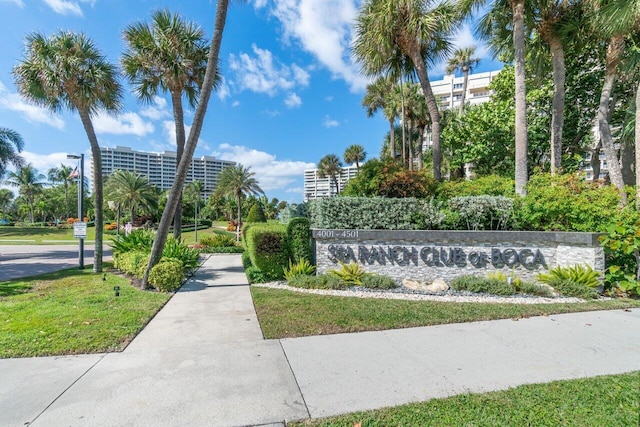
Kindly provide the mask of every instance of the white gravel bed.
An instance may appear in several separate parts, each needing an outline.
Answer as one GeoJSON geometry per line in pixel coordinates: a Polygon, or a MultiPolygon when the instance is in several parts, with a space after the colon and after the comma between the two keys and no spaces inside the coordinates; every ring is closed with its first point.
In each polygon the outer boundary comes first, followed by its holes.
{"type": "Polygon", "coordinates": [[[285,282],[272,282],[268,283],[254,284],[250,286],[288,290],[296,292],[324,295],[366,298],[424,301],[448,302],[493,303],[532,304],[573,303],[585,302],[581,298],[565,297],[549,298],[543,297],[524,297],[518,296],[508,297],[479,295],[475,296],[449,295],[436,295],[413,293],[390,292],[369,290],[365,291],[343,290],[307,289],[292,287],[285,284],[285,282]]]}

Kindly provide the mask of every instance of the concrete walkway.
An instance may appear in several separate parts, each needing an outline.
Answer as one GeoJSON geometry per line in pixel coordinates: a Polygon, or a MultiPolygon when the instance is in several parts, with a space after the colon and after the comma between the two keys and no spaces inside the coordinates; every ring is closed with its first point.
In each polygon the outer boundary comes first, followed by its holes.
{"type": "Polygon", "coordinates": [[[640,310],[584,313],[517,320],[509,320],[278,340],[263,340],[239,256],[211,256],[196,274],[122,353],[61,357],[0,360],[0,425],[5,426],[129,426],[134,425],[179,426],[185,425],[220,426],[281,425],[286,421],[396,405],[470,391],[489,391],[525,384],[640,370],[640,310]]]}

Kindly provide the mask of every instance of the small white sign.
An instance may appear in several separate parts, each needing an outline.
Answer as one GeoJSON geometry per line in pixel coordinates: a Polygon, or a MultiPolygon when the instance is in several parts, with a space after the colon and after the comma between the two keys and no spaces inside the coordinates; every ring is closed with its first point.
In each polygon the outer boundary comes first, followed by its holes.
{"type": "Polygon", "coordinates": [[[86,238],[87,236],[87,223],[85,222],[75,222],[74,225],[74,238],[86,238]]]}

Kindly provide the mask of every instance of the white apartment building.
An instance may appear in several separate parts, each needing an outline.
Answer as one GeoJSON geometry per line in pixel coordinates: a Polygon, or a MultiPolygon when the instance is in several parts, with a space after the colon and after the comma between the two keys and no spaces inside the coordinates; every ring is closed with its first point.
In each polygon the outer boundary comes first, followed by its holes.
{"type": "MultiPolygon", "coordinates": [[[[310,169],[304,171],[304,200],[305,202],[322,198],[330,197],[336,194],[335,184],[330,177],[322,178],[318,177],[318,169],[310,169]]],[[[356,176],[357,172],[356,166],[350,166],[348,167],[343,167],[339,177],[337,177],[339,191],[342,191],[350,179],[356,176]]]]}
{"type": "MultiPolygon", "coordinates": [[[[458,108],[461,102],[464,83],[464,76],[457,77],[453,74],[446,75],[440,80],[430,82],[434,95],[439,101],[439,107],[442,109],[449,109],[458,108]]],[[[465,102],[474,105],[480,104],[489,100],[491,93],[489,89],[489,85],[494,78],[500,73],[500,70],[494,71],[478,73],[471,73],[468,77],[467,89],[465,98],[465,102]]]]}
{"type": "MultiPolygon", "coordinates": [[[[105,178],[118,170],[123,170],[137,172],[147,177],[150,183],[163,190],[167,190],[172,187],[176,173],[176,152],[168,151],[161,153],[143,152],[134,150],[129,147],[118,146],[114,148],[101,148],[102,162],[102,174],[105,178]]],[[[200,181],[205,185],[202,195],[205,199],[214,192],[217,186],[218,176],[224,167],[231,166],[236,162],[220,160],[210,156],[204,156],[200,158],[193,158],[185,183],[200,181]]],[[[92,156],[91,161],[91,168],[93,174],[94,160],[92,156]]]]}

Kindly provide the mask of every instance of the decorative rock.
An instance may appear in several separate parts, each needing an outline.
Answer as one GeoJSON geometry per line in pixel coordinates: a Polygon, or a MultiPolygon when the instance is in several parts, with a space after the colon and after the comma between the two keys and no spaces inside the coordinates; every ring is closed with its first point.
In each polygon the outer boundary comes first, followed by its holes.
{"type": "Polygon", "coordinates": [[[440,293],[448,291],[450,287],[449,286],[443,279],[437,279],[433,281],[431,285],[427,285],[424,289],[429,292],[438,293],[440,293]]]}
{"type": "Polygon", "coordinates": [[[402,283],[403,287],[404,287],[408,289],[415,290],[426,291],[428,286],[426,282],[409,279],[403,279],[402,283]]]}

